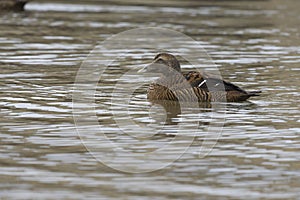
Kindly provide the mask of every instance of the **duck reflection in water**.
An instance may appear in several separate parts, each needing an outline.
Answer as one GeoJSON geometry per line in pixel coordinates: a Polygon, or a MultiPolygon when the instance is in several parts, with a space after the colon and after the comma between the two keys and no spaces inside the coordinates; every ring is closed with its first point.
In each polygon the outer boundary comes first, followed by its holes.
{"type": "MultiPolygon", "coordinates": [[[[180,122],[179,117],[180,119],[182,115],[188,115],[197,114],[205,112],[211,112],[212,110],[212,104],[209,102],[198,102],[195,104],[193,103],[192,105],[197,107],[191,107],[191,103],[185,102],[174,101],[164,100],[150,100],[152,107],[156,107],[156,109],[154,113],[151,117],[158,123],[164,123],[164,125],[176,125],[180,122]]],[[[205,125],[209,125],[209,122],[201,122],[201,124],[205,125]]]]}

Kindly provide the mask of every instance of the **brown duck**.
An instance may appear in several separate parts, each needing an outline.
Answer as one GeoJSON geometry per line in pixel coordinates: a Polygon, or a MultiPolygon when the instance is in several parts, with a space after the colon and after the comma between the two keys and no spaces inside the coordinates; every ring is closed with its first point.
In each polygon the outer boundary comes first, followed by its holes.
{"type": "Polygon", "coordinates": [[[159,53],[154,59],[152,63],[139,72],[160,73],[160,77],[148,87],[147,98],[150,100],[163,100],[182,101],[189,102],[187,101],[210,102],[220,101],[235,102],[244,101],[253,96],[259,96],[260,91],[256,91],[248,92],[229,82],[208,74],[196,71],[192,71],[185,73],[181,73],[181,69],[179,61],[172,54],[166,53],[159,53]]]}

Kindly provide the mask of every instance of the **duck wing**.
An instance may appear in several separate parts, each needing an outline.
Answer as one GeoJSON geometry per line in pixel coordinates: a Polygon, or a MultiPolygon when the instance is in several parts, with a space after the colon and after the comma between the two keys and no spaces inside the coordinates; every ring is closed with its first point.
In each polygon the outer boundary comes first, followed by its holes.
{"type": "MultiPolygon", "coordinates": [[[[206,91],[223,91],[225,90],[227,92],[232,91],[236,91],[245,94],[249,94],[246,91],[230,82],[224,80],[219,78],[219,77],[206,73],[202,73],[195,71],[189,71],[191,72],[183,73],[183,75],[193,88],[194,87],[198,87],[206,91]]],[[[254,97],[254,94],[258,95],[261,91],[252,91],[254,92],[250,92],[254,97]]]]}

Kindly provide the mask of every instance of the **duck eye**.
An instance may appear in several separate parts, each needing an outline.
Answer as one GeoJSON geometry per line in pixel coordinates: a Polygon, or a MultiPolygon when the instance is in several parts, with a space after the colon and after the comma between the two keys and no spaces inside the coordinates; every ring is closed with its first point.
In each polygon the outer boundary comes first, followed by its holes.
{"type": "Polygon", "coordinates": [[[159,59],[158,58],[157,63],[163,64],[165,62],[161,59],[159,59]]]}

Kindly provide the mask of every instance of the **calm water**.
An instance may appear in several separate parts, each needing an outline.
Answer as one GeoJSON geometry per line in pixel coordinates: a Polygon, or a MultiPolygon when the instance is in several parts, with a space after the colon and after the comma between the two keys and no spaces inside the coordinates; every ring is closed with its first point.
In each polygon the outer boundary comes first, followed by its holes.
{"type": "MultiPolygon", "coordinates": [[[[299,109],[300,85],[299,0],[278,1],[223,1],[219,2],[201,1],[162,1],[157,4],[145,3],[139,6],[129,2],[121,4],[88,4],[49,3],[36,1],[27,5],[24,13],[0,13],[0,86],[1,129],[0,136],[0,155],[1,199],[299,199],[300,192],[300,114],[299,109]],[[131,69],[139,69],[154,58],[156,51],[138,48],[111,64],[96,86],[94,107],[99,127],[89,126],[78,128],[86,134],[78,136],[74,122],[72,100],[76,75],[82,63],[96,44],[122,31],[148,26],[166,28],[181,32],[200,42],[218,67],[223,77],[249,90],[262,90],[263,94],[247,102],[201,107],[197,110],[187,108],[183,114],[177,105],[151,106],[145,95],[147,85],[144,78],[137,74],[122,77],[121,84],[142,84],[133,94],[129,103],[123,101],[124,94],[120,90],[115,93],[115,101],[111,101],[111,93],[122,74],[131,69]],[[173,141],[173,146],[168,151],[159,153],[154,162],[143,162],[145,158],[132,158],[129,154],[149,152],[173,141]],[[97,156],[108,158],[105,162],[116,168],[137,171],[145,169],[155,169],[161,165],[168,165],[161,170],[148,173],[125,173],[110,168],[97,161],[97,156]],[[212,151],[204,157],[199,157],[199,149],[207,142],[215,143],[215,134],[212,138],[206,133],[217,133],[222,127],[222,133],[212,151]],[[95,132],[100,128],[109,139],[128,152],[113,152],[109,143],[101,140],[102,136],[95,132]],[[191,147],[177,162],[172,162],[173,158],[181,154],[181,146],[192,141],[191,147]],[[160,130],[158,134],[149,133],[149,126],[160,130]],[[196,138],[190,134],[194,129],[198,130],[196,138]],[[133,122],[139,127],[133,127],[126,122],[133,122]],[[92,151],[94,156],[86,149],[83,143],[92,151]],[[124,115],[124,109],[129,116],[124,115]],[[169,112],[166,116],[165,109],[169,112]]],[[[183,44],[181,51],[186,55],[191,54],[187,44],[183,44]]],[[[88,121],[88,110],[80,114],[88,121]]],[[[191,66],[184,63],[183,68],[187,69],[191,66]]],[[[82,108],[89,108],[83,101],[82,108]]]]}

